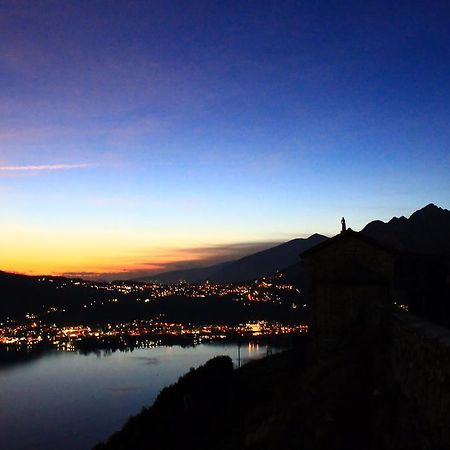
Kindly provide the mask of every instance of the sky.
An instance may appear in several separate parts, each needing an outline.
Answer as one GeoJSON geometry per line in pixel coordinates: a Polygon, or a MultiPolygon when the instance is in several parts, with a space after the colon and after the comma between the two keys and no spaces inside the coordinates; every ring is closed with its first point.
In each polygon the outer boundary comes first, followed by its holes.
{"type": "Polygon", "coordinates": [[[450,210],[450,3],[446,1],[195,1],[88,1],[0,0],[0,269],[31,274],[68,274],[107,278],[121,278],[230,260],[296,237],[306,237],[316,232],[331,236],[339,232],[341,216],[356,231],[372,220],[407,215],[431,202],[450,210]]]}

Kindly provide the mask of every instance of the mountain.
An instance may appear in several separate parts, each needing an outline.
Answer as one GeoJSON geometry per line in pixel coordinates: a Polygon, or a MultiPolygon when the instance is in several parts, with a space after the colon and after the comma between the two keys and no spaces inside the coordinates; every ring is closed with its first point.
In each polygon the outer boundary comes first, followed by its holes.
{"type": "Polygon", "coordinates": [[[243,281],[250,280],[274,274],[277,270],[281,270],[300,261],[300,253],[328,239],[327,237],[319,234],[315,234],[305,239],[298,238],[268,249],[242,258],[212,274],[210,281],[222,283],[243,281]]]}
{"type": "Polygon", "coordinates": [[[430,204],[415,212],[408,218],[403,216],[399,218],[395,217],[386,223],[379,220],[371,222],[365,226],[361,232],[399,250],[425,254],[432,254],[450,252],[450,211],[439,207],[433,204],[430,204]]]}
{"type": "Polygon", "coordinates": [[[191,282],[197,282],[205,280],[221,283],[237,282],[251,280],[273,274],[278,270],[280,270],[299,262],[299,254],[303,251],[308,249],[328,239],[327,237],[319,234],[315,234],[305,239],[298,238],[268,249],[247,256],[235,261],[230,261],[200,269],[191,269],[167,272],[148,277],[138,279],[138,281],[157,281],[167,283],[173,283],[181,280],[191,282]]]}
{"type": "Polygon", "coordinates": [[[219,271],[235,261],[229,261],[201,268],[196,268],[164,272],[156,275],[138,278],[134,281],[150,282],[154,281],[168,284],[180,281],[197,282],[207,279],[214,273],[219,271]]]}
{"type": "MultiPolygon", "coordinates": [[[[245,281],[273,274],[278,270],[291,270],[292,274],[291,278],[298,278],[301,274],[301,268],[297,267],[300,253],[324,241],[328,238],[320,234],[315,234],[306,239],[295,239],[269,249],[242,258],[236,261],[232,261],[204,268],[167,272],[153,276],[139,279],[139,281],[157,281],[171,283],[181,280],[196,282],[206,280],[221,283],[245,281]]],[[[433,204],[430,204],[413,213],[409,218],[403,217],[395,217],[386,223],[378,220],[368,223],[361,232],[373,238],[399,250],[427,254],[450,252],[450,212],[433,204]]]]}

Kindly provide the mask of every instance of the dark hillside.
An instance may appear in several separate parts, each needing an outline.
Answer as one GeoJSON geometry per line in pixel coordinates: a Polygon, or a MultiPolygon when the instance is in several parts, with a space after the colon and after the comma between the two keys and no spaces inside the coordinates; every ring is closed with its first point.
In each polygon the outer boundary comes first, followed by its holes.
{"type": "Polygon", "coordinates": [[[20,317],[29,312],[38,312],[44,303],[48,306],[60,306],[65,302],[62,294],[56,290],[54,285],[48,282],[39,282],[37,277],[0,272],[0,294],[1,298],[0,307],[0,318],[10,317],[11,318],[20,317]]]}
{"type": "Polygon", "coordinates": [[[123,450],[131,448],[138,450],[201,449],[235,450],[240,449],[270,450],[298,448],[308,450],[407,450],[416,450],[414,430],[403,430],[400,421],[411,413],[393,384],[388,373],[380,369],[382,344],[367,336],[351,339],[352,345],[318,366],[306,368],[302,354],[298,349],[285,352],[251,363],[232,373],[226,360],[212,360],[203,368],[188,374],[175,385],[164,390],[153,406],[132,419],[105,444],[97,445],[96,450],[123,450]],[[196,392],[196,384],[206,387],[196,392]],[[221,377],[217,371],[223,370],[221,377]]]}

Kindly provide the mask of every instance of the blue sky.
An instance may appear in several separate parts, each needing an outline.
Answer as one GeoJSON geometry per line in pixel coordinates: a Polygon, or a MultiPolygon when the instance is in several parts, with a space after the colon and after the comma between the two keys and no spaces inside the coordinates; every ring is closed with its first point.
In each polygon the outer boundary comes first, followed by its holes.
{"type": "Polygon", "coordinates": [[[52,272],[130,273],[152,271],[233,257],[273,243],[318,232],[331,235],[339,231],[341,215],[356,230],[371,220],[409,214],[430,202],[450,208],[450,26],[449,2],[320,1],[165,2],[92,1],[6,1],[0,3],[0,192],[3,206],[0,216],[0,268],[31,273],[52,272]]]}

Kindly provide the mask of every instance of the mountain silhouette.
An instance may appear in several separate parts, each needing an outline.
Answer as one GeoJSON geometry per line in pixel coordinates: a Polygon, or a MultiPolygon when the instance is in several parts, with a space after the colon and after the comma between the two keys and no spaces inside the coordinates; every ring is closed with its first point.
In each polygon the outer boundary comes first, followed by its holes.
{"type": "Polygon", "coordinates": [[[225,283],[245,281],[271,275],[280,270],[299,262],[299,254],[329,238],[319,234],[315,234],[305,239],[298,238],[276,246],[244,257],[235,261],[230,261],[204,268],[182,270],[166,272],[152,276],[137,279],[140,281],[155,281],[167,283],[171,283],[179,281],[198,282],[207,280],[219,283],[225,283]]]}
{"type": "MultiPolygon", "coordinates": [[[[230,261],[205,268],[166,272],[157,275],[138,279],[142,281],[156,281],[171,283],[183,280],[189,282],[198,282],[206,280],[219,283],[237,282],[250,280],[273,274],[278,270],[286,271],[287,275],[292,271],[291,278],[300,276],[301,269],[298,265],[300,253],[324,241],[328,238],[319,234],[315,234],[306,239],[296,239],[260,252],[247,256],[235,261],[230,261]]],[[[402,251],[425,254],[450,253],[450,212],[431,203],[423,208],[416,211],[409,218],[403,217],[394,217],[388,222],[376,220],[366,225],[361,232],[385,244],[402,251]]]]}
{"type": "Polygon", "coordinates": [[[327,237],[319,234],[314,234],[306,239],[298,238],[279,245],[242,258],[214,273],[210,278],[211,281],[221,283],[246,281],[274,274],[276,272],[294,264],[299,262],[300,258],[300,253],[328,239],[327,237]]]}
{"type": "Polygon", "coordinates": [[[402,251],[425,254],[450,253],[450,212],[431,203],[423,208],[415,212],[408,218],[403,216],[399,218],[395,217],[386,223],[379,220],[371,222],[365,226],[361,232],[377,240],[402,251]]]}
{"type": "Polygon", "coordinates": [[[212,274],[235,262],[233,261],[228,261],[205,267],[170,271],[150,276],[142,277],[135,279],[135,281],[150,282],[154,281],[167,284],[174,283],[181,281],[194,282],[199,282],[209,278],[212,274]]]}

